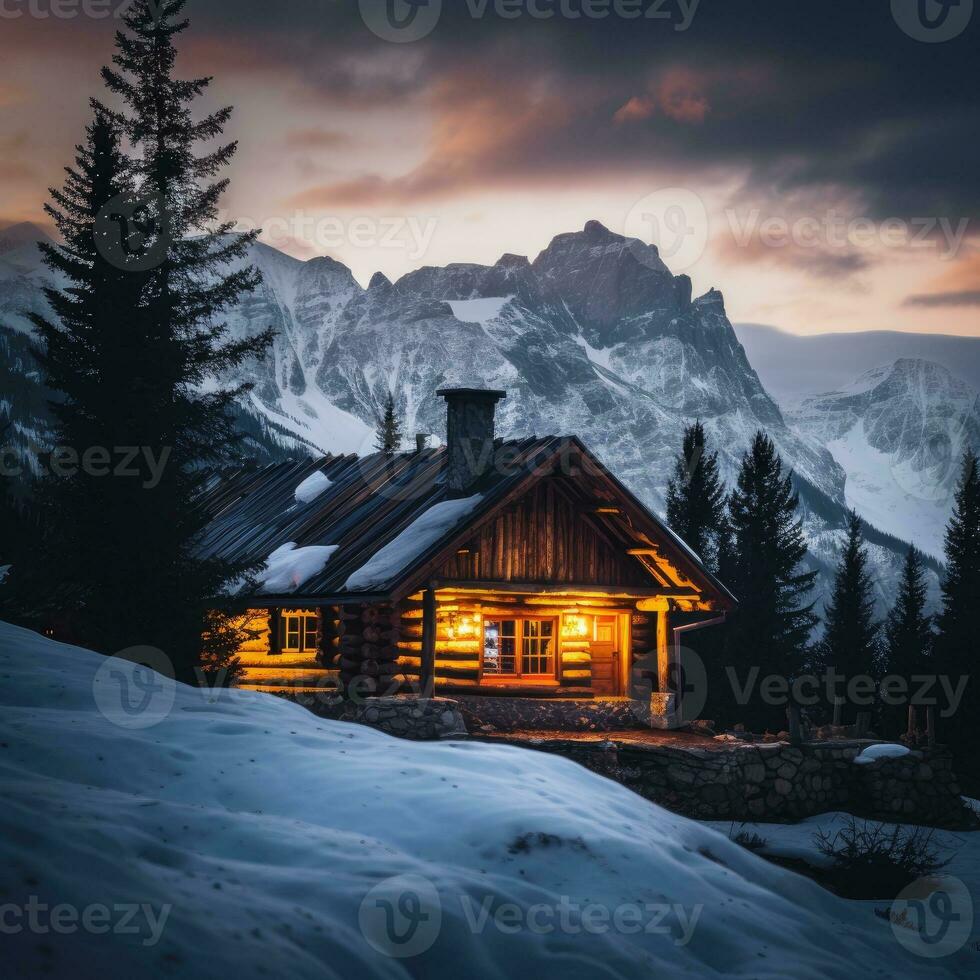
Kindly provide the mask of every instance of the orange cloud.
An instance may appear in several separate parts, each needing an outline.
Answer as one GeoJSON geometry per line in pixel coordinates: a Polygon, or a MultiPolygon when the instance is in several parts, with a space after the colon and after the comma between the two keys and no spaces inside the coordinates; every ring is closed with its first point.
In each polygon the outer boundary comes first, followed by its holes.
{"type": "Polygon", "coordinates": [[[694,124],[703,123],[711,108],[706,92],[709,80],[686,68],[672,68],[651,84],[649,93],[631,97],[614,115],[613,119],[618,124],[642,121],[659,114],[678,122],[694,124]]]}
{"type": "Polygon", "coordinates": [[[416,169],[394,180],[371,175],[312,188],[289,198],[288,205],[300,207],[347,207],[390,203],[399,204],[440,197],[477,185],[482,187],[512,179],[515,168],[538,140],[561,132],[575,116],[576,103],[546,86],[530,92],[524,84],[503,85],[498,78],[492,83],[476,71],[471,76],[446,79],[432,88],[429,99],[436,118],[428,156],[416,169]]]}

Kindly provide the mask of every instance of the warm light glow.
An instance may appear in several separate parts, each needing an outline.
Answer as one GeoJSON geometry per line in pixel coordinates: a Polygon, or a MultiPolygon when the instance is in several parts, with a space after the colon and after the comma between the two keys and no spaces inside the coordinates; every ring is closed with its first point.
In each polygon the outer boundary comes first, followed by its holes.
{"type": "Polygon", "coordinates": [[[479,621],[480,617],[479,612],[473,615],[452,613],[449,618],[449,627],[448,631],[450,638],[471,638],[477,635],[479,628],[479,621]]]}
{"type": "Polygon", "coordinates": [[[589,629],[587,619],[583,616],[565,614],[564,619],[562,633],[564,637],[575,638],[582,638],[588,635],[589,629]]]}

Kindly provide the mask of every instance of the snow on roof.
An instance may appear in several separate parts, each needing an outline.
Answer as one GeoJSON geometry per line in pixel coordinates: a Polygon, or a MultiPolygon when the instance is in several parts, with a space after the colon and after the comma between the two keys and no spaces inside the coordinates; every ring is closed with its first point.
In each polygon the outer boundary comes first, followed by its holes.
{"type": "Polygon", "coordinates": [[[304,583],[323,570],[332,554],[337,550],[337,545],[297,547],[296,542],[289,542],[274,551],[267,560],[265,567],[259,574],[260,592],[277,595],[294,592],[304,583]]]}
{"type": "Polygon", "coordinates": [[[332,485],[332,481],[321,471],[316,470],[296,487],[295,498],[298,503],[310,503],[319,496],[332,485]]]}
{"type": "Polygon", "coordinates": [[[910,749],[902,744],[885,744],[867,745],[853,761],[857,764],[866,765],[883,758],[899,758],[910,754],[910,749]]]}
{"type": "Polygon", "coordinates": [[[470,514],[482,499],[481,493],[470,497],[442,501],[430,507],[373,556],[368,562],[349,576],[344,587],[347,591],[363,591],[382,586],[405,569],[448,532],[455,527],[462,518],[470,514]]]}

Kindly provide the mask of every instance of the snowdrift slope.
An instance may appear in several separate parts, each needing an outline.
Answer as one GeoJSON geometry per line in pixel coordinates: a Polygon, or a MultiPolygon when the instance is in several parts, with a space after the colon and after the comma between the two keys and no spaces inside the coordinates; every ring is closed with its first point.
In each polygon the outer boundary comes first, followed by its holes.
{"type": "Polygon", "coordinates": [[[178,685],[172,710],[158,724],[141,730],[118,727],[97,709],[92,686],[108,691],[103,658],[0,623],[0,892],[3,903],[92,905],[149,904],[158,922],[169,905],[158,943],[147,945],[149,934],[4,934],[4,974],[88,977],[442,977],[589,977],[712,976],[766,977],[943,976],[942,967],[907,960],[885,922],[754,856],[712,830],[663,810],[566,760],[512,748],[469,743],[411,744],[360,727],[327,722],[273,696],[227,692],[216,698],[178,685]],[[387,877],[404,874],[423,876],[439,892],[442,925],[430,949],[413,958],[393,959],[374,949],[359,926],[359,909],[368,892],[387,877]],[[555,909],[671,905],[668,935],[647,932],[651,916],[642,911],[643,926],[592,934],[582,928],[520,928],[507,935],[491,921],[474,931],[468,920],[504,902],[555,909]],[[693,920],[693,934],[685,946],[677,941],[693,920]]]}

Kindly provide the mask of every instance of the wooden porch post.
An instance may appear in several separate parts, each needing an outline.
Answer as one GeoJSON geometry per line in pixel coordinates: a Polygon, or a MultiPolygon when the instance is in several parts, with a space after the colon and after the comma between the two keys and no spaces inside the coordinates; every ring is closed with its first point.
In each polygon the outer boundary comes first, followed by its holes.
{"type": "Polygon", "coordinates": [[[658,673],[658,686],[661,693],[669,692],[670,676],[670,653],[668,616],[669,606],[668,600],[664,600],[657,610],[656,635],[656,642],[658,673]]]}
{"type": "Polygon", "coordinates": [[[435,656],[437,627],[436,622],[436,591],[431,585],[423,592],[423,615],[420,672],[421,697],[431,697],[434,691],[435,656]]]}

